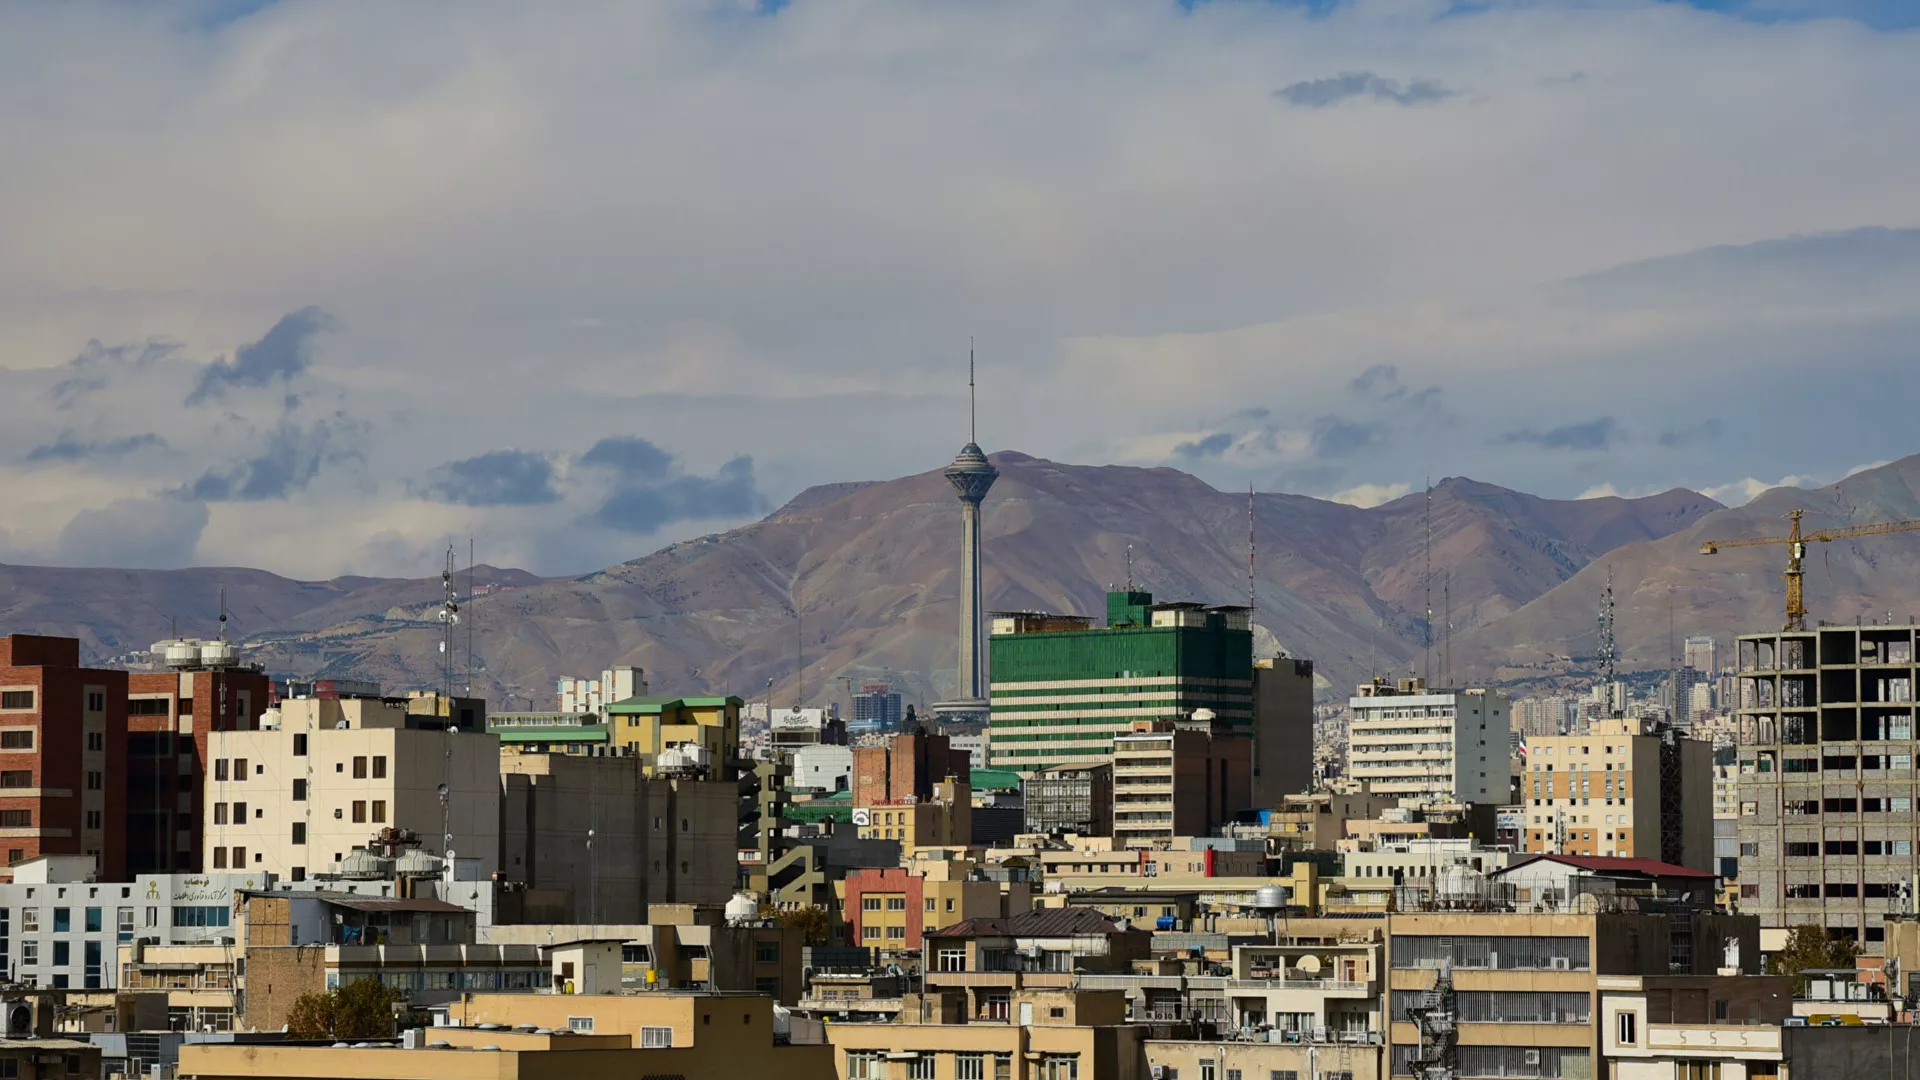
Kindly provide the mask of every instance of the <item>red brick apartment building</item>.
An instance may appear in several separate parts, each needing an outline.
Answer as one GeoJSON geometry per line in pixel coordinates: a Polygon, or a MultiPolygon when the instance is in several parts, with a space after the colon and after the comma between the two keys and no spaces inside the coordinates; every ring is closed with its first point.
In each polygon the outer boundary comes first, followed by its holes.
{"type": "Polygon", "coordinates": [[[103,881],[125,880],[126,862],[124,818],[128,672],[80,667],[78,640],[14,634],[0,639],[0,852],[6,865],[46,854],[94,855],[103,881]]]}
{"type": "Polygon", "coordinates": [[[207,774],[209,737],[213,731],[254,730],[271,697],[271,681],[262,672],[230,669],[128,673],[126,732],[127,759],[125,821],[126,862],[129,873],[196,873],[205,870],[201,849],[204,779],[207,774]]]}

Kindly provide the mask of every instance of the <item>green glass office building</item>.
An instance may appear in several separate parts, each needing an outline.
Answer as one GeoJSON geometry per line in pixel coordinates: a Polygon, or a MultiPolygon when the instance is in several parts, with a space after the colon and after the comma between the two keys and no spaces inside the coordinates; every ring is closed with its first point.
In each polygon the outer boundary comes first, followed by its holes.
{"type": "Polygon", "coordinates": [[[1136,720],[1186,720],[1198,709],[1209,709],[1227,728],[1253,735],[1255,726],[1253,649],[1248,608],[1187,603],[1156,603],[1146,591],[1109,592],[1106,627],[1095,627],[1089,618],[1038,613],[995,613],[991,620],[991,766],[1027,773],[1049,768],[1102,763],[1111,757],[1114,735],[1125,733],[1136,720]]]}

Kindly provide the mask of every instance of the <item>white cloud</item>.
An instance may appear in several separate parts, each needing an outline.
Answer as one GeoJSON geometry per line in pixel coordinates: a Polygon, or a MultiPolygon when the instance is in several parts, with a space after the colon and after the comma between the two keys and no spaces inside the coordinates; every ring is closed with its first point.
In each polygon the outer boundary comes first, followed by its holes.
{"type": "Polygon", "coordinates": [[[1412,489],[1412,484],[1403,482],[1385,484],[1371,483],[1361,484],[1328,496],[1329,500],[1364,508],[1378,506],[1409,494],[1412,489]]]}
{"type": "Polygon", "coordinates": [[[1620,492],[1610,481],[1589,487],[1575,497],[1582,500],[1590,499],[1620,497],[1620,492]]]}
{"type": "Polygon", "coordinates": [[[1809,488],[1818,487],[1830,482],[1816,477],[1790,474],[1774,481],[1764,481],[1751,477],[1702,489],[1702,493],[1727,506],[1739,506],[1751,501],[1767,491],[1782,487],[1809,488]]]}
{"type": "Polygon", "coordinates": [[[215,506],[200,554],[301,572],[402,572],[446,530],[476,528],[544,572],[573,572],[715,523],[682,521],[657,537],[576,544],[580,507],[427,509],[404,486],[440,465],[509,446],[564,458],[611,434],[644,434],[704,477],[744,453],[774,503],[807,483],[884,477],[939,466],[964,439],[964,348],[978,336],[982,443],[1064,459],[1179,464],[1223,485],[1382,495],[1366,476],[1451,473],[1562,495],[1610,480],[1628,490],[1669,486],[1678,476],[1804,472],[1821,466],[1775,435],[1790,416],[1834,430],[1845,461],[1906,454],[1902,394],[1861,402],[1846,373],[1892,366],[1920,326],[1917,273],[1872,236],[1816,251],[1718,253],[1565,284],[1565,278],[1698,248],[1872,225],[1914,226],[1910,179],[1920,163],[1920,38],[1839,22],[1755,24],[1650,0],[1512,5],[1461,15],[1424,0],[1358,0],[1317,19],[1290,5],[1101,0],[1056,5],[799,2],[765,19],[737,0],[546,9],[279,5],[213,30],[149,8],[13,7],[0,12],[0,124],[11,152],[0,249],[0,461],[15,462],[68,427],[93,440],[153,430],[172,451],[36,475],[84,478],[53,494],[8,465],[0,495],[25,491],[46,520],[11,526],[15,550],[45,554],[79,512],[155,495],[236,458],[274,422],[278,401],[235,401],[189,419],[176,406],[196,369],[310,303],[335,317],[299,392],[305,409],[341,410],[360,423],[356,459],[325,469],[300,502],[215,506]],[[47,415],[48,374],[95,337],[109,344],[177,340],[181,358],[118,374],[84,417],[47,415]],[[1585,421],[1607,411],[1639,433],[1585,473],[1552,455],[1492,443],[1501,431],[1585,421]],[[1315,108],[1288,107],[1273,91],[1350,72],[1461,91],[1411,107],[1376,93],[1315,108]],[[1698,428],[1707,401],[1728,420],[1717,438],[1662,450],[1651,433],[1698,428]],[[1401,397],[1361,399],[1347,385],[1372,365],[1395,366],[1401,397]],[[1657,380],[1640,417],[1609,403],[1657,380]],[[1347,431],[1343,453],[1315,447],[1315,430],[1347,431]],[[89,72],[83,91],[47,96],[75,69],[89,72]],[[338,529],[339,544],[301,543],[311,528],[338,529]]]}

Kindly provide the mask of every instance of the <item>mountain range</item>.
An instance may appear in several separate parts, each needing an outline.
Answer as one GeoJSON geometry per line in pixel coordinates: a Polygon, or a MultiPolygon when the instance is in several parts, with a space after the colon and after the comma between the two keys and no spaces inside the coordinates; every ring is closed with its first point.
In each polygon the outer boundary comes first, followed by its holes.
{"type": "MultiPolygon", "coordinates": [[[[1789,509],[1807,510],[1806,529],[1920,517],[1920,457],[1910,457],[1817,489],[1775,489],[1736,509],[1684,488],[1639,498],[1546,499],[1459,477],[1370,509],[1285,493],[1225,493],[1178,469],[1069,465],[1006,451],[992,457],[1003,474],[984,504],[984,582],[989,608],[1100,614],[1106,589],[1131,581],[1165,599],[1244,604],[1252,593],[1260,648],[1312,658],[1332,695],[1373,674],[1429,673],[1435,682],[1568,686],[1592,677],[1600,597],[1611,579],[1622,671],[1666,669],[1682,636],[1762,631],[1780,622],[1782,546],[1759,546],[1700,556],[1702,541],[1784,534],[1789,509]]],[[[911,701],[928,702],[953,692],[958,587],[959,506],[938,470],[893,480],[812,487],[762,520],[577,577],[551,578],[481,565],[450,655],[441,653],[439,574],[418,579],[345,578],[306,583],[251,569],[127,570],[0,566],[0,630],[75,635],[95,662],[134,662],[149,643],[176,633],[211,637],[223,585],[235,637],[274,672],[378,680],[391,690],[439,685],[448,673],[505,708],[553,708],[554,679],[627,663],[646,667],[656,693],[728,692],[781,704],[844,699],[848,685],[887,680],[911,701]]],[[[1814,545],[1807,578],[1810,608],[1832,621],[1920,612],[1920,533],[1814,545]]]]}

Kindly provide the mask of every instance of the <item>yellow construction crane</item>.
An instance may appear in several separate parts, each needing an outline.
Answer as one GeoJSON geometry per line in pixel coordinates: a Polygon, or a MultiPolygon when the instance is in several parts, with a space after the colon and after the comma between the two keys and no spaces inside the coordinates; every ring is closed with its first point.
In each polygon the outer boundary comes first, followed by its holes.
{"type": "Polygon", "coordinates": [[[1920,520],[1906,520],[1819,530],[1803,534],[1801,530],[1802,509],[1790,511],[1791,525],[1789,536],[1703,542],[1701,554],[1717,554],[1721,549],[1784,544],[1789,546],[1789,560],[1783,575],[1786,586],[1786,620],[1783,630],[1804,631],[1806,610],[1804,604],[1803,583],[1804,559],[1807,543],[1920,530],[1920,520]]]}

